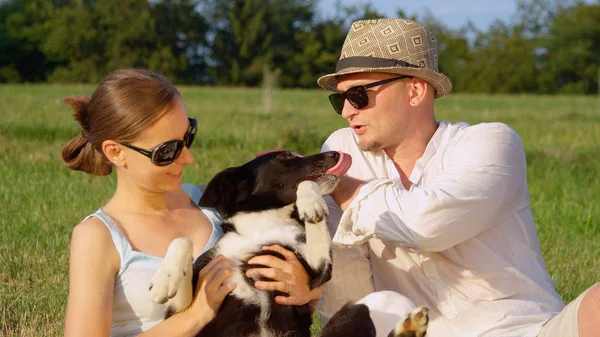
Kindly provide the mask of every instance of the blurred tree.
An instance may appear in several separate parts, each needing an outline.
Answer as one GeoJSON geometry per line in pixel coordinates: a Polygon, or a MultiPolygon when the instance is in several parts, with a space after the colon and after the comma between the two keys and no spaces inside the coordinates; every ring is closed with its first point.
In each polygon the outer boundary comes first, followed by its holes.
{"type": "Polygon", "coordinates": [[[259,85],[264,65],[270,67],[274,52],[270,49],[273,31],[272,18],[268,16],[267,11],[273,1],[251,0],[235,0],[225,1],[213,0],[206,3],[205,8],[211,24],[208,41],[210,52],[211,74],[218,84],[259,85]]]}
{"type": "Polygon", "coordinates": [[[316,0],[233,0],[227,1],[211,0],[207,8],[213,27],[209,34],[209,42],[211,53],[210,62],[216,84],[257,86],[261,81],[263,68],[280,69],[279,85],[285,87],[300,87],[315,88],[317,76],[330,72],[334,69],[346,34],[351,22],[357,19],[378,18],[382,16],[369,4],[351,6],[335,5],[339,9],[331,18],[319,19],[316,10],[316,0]]]}
{"type": "Polygon", "coordinates": [[[360,19],[374,19],[383,17],[369,3],[361,5],[344,6],[339,3],[335,7],[339,9],[332,17],[318,20],[316,14],[312,19],[312,23],[296,30],[294,37],[294,48],[287,49],[291,52],[287,57],[281,59],[284,70],[282,76],[282,86],[292,87],[315,88],[318,77],[334,71],[340,55],[341,49],[350,25],[354,21],[360,19]]]}
{"type": "MultiPolygon", "coordinates": [[[[323,74],[333,71],[351,22],[360,19],[375,19],[383,16],[369,3],[347,6],[338,0],[334,6],[335,11],[328,16],[317,11],[317,0],[133,0],[111,1],[81,0],[0,0],[0,82],[39,81],[74,82],[97,82],[108,72],[118,68],[133,67],[147,68],[162,73],[180,83],[214,83],[222,85],[256,86],[261,84],[264,73],[277,74],[279,86],[314,88],[316,79],[323,74]]],[[[398,10],[397,17],[416,19],[431,28],[438,37],[440,70],[452,79],[455,92],[517,93],[526,92],[550,93],[559,92],[594,93],[598,91],[600,42],[600,4],[574,0],[518,0],[518,10],[512,23],[496,21],[485,31],[477,30],[471,22],[456,30],[448,29],[429,12],[418,19],[398,10]]]]}
{"type": "Polygon", "coordinates": [[[451,79],[453,86],[452,92],[463,92],[468,90],[474,72],[475,72],[471,47],[469,43],[468,34],[473,33],[477,31],[470,22],[465,26],[457,30],[452,30],[436,18],[430,11],[426,11],[422,18],[417,20],[423,24],[433,31],[438,42],[438,47],[439,53],[438,62],[439,70],[451,79]]]}
{"type": "MultiPolygon", "coordinates": [[[[201,82],[207,80],[208,72],[205,60],[208,53],[206,49],[206,36],[209,26],[204,16],[200,13],[198,1],[190,0],[162,0],[154,2],[151,8],[151,14],[154,19],[157,38],[156,44],[168,49],[175,59],[179,60],[179,67],[173,70],[175,78],[186,83],[201,82]]],[[[160,58],[156,58],[149,61],[149,69],[160,69],[160,58]]]]}
{"type": "Polygon", "coordinates": [[[503,93],[536,92],[536,77],[539,70],[535,67],[535,46],[523,34],[523,25],[508,26],[497,20],[486,33],[481,33],[475,38],[472,54],[472,69],[469,80],[466,86],[466,90],[472,92],[503,93]]]}
{"type": "Polygon", "coordinates": [[[598,92],[598,72],[600,68],[600,3],[591,4],[579,1],[575,6],[566,8],[559,8],[554,19],[549,26],[547,38],[545,42],[545,51],[543,55],[544,79],[551,91],[556,91],[567,93],[594,94],[598,92]]]}
{"type": "Polygon", "coordinates": [[[7,39],[0,39],[0,53],[2,60],[0,74],[11,74],[10,69],[16,69],[24,80],[65,82],[98,82],[106,73],[119,68],[134,67],[147,68],[164,74],[172,78],[191,82],[206,74],[206,67],[201,56],[206,27],[203,17],[195,10],[196,2],[189,0],[166,1],[129,0],[117,1],[67,0],[10,0],[0,5],[0,18],[8,17],[0,22],[0,38],[7,35],[7,39]],[[27,76],[29,68],[35,77],[27,76]]]}
{"type": "Polygon", "coordinates": [[[50,20],[51,29],[44,45],[44,51],[49,58],[59,64],[49,78],[50,81],[69,82],[97,82],[108,72],[121,68],[133,67],[148,68],[171,77],[177,72],[185,70],[186,58],[176,58],[169,45],[161,45],[162,40],[159,38],[149,2],[144,0],[125,0],[117,2],[111,1],[73,0],[70,5],[60,8],[50,20]]]}
{"type": "Polygon", "coordinates": [[[55,8],[51,0],[10,0],[0,2],[0,82],[31,82],[44,81],[55,65],[45,56],[42,46],[48,30],[47,19],[52,16],[55,8]]]}
{"type": "Polygon", "coordinates": [[[342,28],[335,18],[314,24],[311,30],[307,31],[297,31],[294,38],[295,45],[294,52],[284,63],[285,72],[282,76],[282,86],[290,87],[294,86],[308,88],[316,88],[316,80],[319,76],[333,71],[337,62],[346,33],[342,28]]]}
{"type": "MultiPolygon", "coordinates": [[[[317,40],[318,34],[314,29],[316,4],[316,0],[293,1],[275,1],[276,6],[272,6],[268,12],[272,19],[272,38],[271,43],[272,57],[270,67],[280,70],[279,85],[285,87],[291,87],[304,86],[300,83],[310,83],[310,74],[315,74],[311,65],[321,52],[323,48],[322,42],[317,40]]],[[[311,87],[315,86],[314,80],[311,87]]]]}

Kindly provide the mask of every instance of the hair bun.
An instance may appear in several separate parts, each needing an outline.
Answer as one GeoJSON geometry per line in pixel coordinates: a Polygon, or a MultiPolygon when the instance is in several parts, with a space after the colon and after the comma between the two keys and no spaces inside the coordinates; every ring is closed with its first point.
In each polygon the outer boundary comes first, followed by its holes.
{"type": "Polygon", "coordinates": [[[73,96],[62,99],[62,103],[71,106],[74,113],[74,118],[82,127],[84,131],[89,131],[89,118],[88,114],[89,98],[84,96],[73,96]]]}

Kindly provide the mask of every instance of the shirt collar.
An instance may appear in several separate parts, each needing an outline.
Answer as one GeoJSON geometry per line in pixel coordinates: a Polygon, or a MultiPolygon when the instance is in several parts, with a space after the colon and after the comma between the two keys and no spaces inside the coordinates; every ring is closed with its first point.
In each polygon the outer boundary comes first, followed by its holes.
{"type": "Polygon", "coordinates": [[[443,135],[446,130],[448,126],[449,122],[443,121],[438,122],[438,127],[436,131],[428,143],[422,157],[417,160],[410,176],[409,179],[413,184],[417,184],[420,180],[423,175],[426,166],[437,151],[441,144],[443,135]]]}

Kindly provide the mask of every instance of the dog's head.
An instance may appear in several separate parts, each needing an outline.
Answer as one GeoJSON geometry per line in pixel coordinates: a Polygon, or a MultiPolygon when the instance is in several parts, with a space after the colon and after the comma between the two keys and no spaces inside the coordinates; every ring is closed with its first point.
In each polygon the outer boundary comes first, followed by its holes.
{"type": "Polygon", "coordinates": [[[216,175],[209,183],[200,201],[200,206],[215,207],[224,218],[231,216],[234,212],[266,210],[283,207],[295,202],[297,189],[299,183],[306,180],[312,180],[319,184],[324,194],[329,194],[336,188],[338,177],[346,173],[351,163],[350,155],[340,152],[326,152],[305,157],[295,155],[288,151],[276,151],[267,153],[241,166],[229,168],[216,175]]]}

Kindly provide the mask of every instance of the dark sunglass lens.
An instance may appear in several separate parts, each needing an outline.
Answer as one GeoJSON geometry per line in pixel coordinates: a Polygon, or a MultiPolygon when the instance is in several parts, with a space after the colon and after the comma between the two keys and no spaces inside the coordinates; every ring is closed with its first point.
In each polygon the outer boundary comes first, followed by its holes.
{"type": "Polygon", "coordinates": [[[188,134],[186,134],[185,139],[184,138],[185,145],[188,149],[191,148],[192,145],[195,138],[196,133],[196,129],[194,126],[193,130],[192,128],[188,134]]]}
{"type": "Polygon", "coordinates": [[[167,142],[162,144],[154,150],[153,158],[152,159],[154,163],[159,166],[165,166],[170,164],[178,158],[184,145],[184,141],[173,141],[167,142]]]}
{"type": "Polygon", "coordinates": [[[358,86],[360,87],[355,87],[351,88],[346,92],[346,96],[348,100],[353,106],[354,108],[359,109],[365,108],[368,104],[368,95],[366,89],[362,86],[358,86]]]}
{"type": "Polygon", "coordinates": [[[188,131],[184,137],[185,146],[189,149],[193,143],[197,130],[197,120],[194,118],[190,118],[190,126],[188,131]]]}
{"type": "Polygon", "coordinates": [[[341,114],[344,106],[345,99],[343,95],[339,93],[334,93],[329,96],[329,99],[336,113],[341,114]]]}
{"type": "Polygon", "coordinates": [[[195,131],[194,133],[190,133],[186,138],[185,142],[185,146],[189,149],[190,149],[192,145],[195,138],[195,131]]]}

